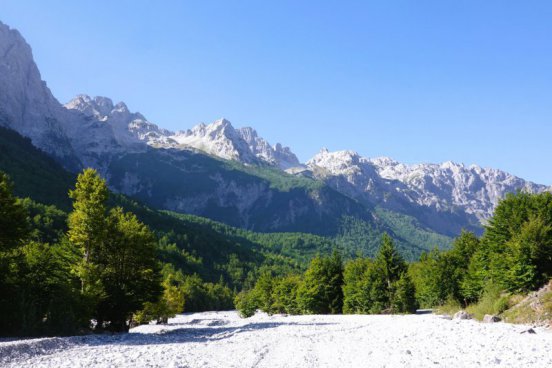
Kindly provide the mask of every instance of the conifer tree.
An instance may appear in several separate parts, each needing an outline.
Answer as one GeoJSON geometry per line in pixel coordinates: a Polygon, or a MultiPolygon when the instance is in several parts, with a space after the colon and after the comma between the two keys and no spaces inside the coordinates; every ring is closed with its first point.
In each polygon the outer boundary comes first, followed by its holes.
{"type": "Polygon", "coordinates": [[[395,247],[392,239],[388,234],[384,234],[382,238],[382,244],[376,257],[375,263],[381,275],[386,286],[386,290],[388,303],[392,300],[394,292],[394,283],[399,280],[402,274],[407,271],[406,263],[395,247]]]}
{"type": "Polygon", "coordinates": [[[106,183],[94,169],[85,169],[77,178],[75,189],[70,191],[69,195],[73,200],[73,210],[68,217],[68,240],[82,252],[82,259],[76,267],[76,272],[82,281],[82,292],[90,298],[90,302],[93,306],[99,302],[103,292],[100,280],[100,271],[97,266],[108,235],[106,202],[108,198],[108,189],[106,183]]]}

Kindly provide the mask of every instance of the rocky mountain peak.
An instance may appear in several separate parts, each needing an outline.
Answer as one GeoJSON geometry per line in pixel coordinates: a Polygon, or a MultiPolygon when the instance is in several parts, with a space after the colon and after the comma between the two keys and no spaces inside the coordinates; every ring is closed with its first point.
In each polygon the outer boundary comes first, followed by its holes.
{"type": "Polygon", "coordinates": [[[474,222],[484,221],[490,217],[499,201],[508,193],[524,190],[531,192],[541,192],[548,189],[544,186],[532,183],[497,169],[485,169],[475,165],[467,166],[461,163],[449,161],[438,164],[404,164],[387,157],[365,158],[352,151],[344,151],[330,152],[323,150],[307,163],[320,178],[343,188],[346,181],[349,185],[348,194],[357,198],[371,198],[375,203],[381,198],[394,198],[396,203],[410,203],[420,206],[432,208],[438,211],[452,212],[459,208],[475,218],[474,222]]]}
{"type": "Polygon", "coordinates": [[[349,175],[354,171],[359,170],[359,164],[361,164],[362,159],[358,153],[354,151],[348,150],[330,152],[327,148],[323,148],[320,152],[307,162],[307,166],[314,168],[322,169],[333,175],[349,175]]]}

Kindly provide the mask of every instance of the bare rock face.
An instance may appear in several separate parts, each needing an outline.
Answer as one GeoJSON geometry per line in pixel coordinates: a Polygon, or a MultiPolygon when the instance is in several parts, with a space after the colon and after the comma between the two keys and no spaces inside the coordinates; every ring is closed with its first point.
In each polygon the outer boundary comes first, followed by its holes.
{"type": "Polygon", "coordinates": [[[112,157],[119,154],[143,150],[148,146],[159,148],[197,149],[218,157],[248,164],[266,163],[284,169],[301,165],[289,148],[277,144],[272,146],[251,128],[235,129],[227,119],[220,119],[209,125],[201,124],[187,131],[175,133],[158,127],[138,112],[131,112],[123,101],[115,104],[108,97],[92,97],[85,95],[79,95],[65,105],[61,105],[54,97],[41,76],[37,66],[34,61],[31,48],[19,33],[0,22],[0,125],[10,128],[31,139],[34,145],[57,158],[68,168],[75,170],[87,166],[106,168],[112,157]]]}
{"type": "Polygon", "coordinates": [[[31,49],[17,30],[12,29],[0,22],[0,124],[8,127],[31,139],[34,145],[49,153],[61,158],[71,156],[73,152],[73,148],[67,139],[64,127],[60,120],[63,110],[58,102],[52,95],[45,82],[41,80],[40,72],[34,62],[31,49]]]}
{"type": "Polygon", "coordinates": [[[40,73],[33,59],[31,48],[19,33],[0,22],[0,124],[12,129],[24,136],[30,138],[35,146],[52,155],[66,167],[73,170],[86,166],[98,166],[107,159],[106,156],[119,152],[120,148],[115,139],[111,128],[95,119],[91,119],[64,108],[54,97],[44,81],[42,81],[40,73]]]}
{"type": "Polygon", "coordinates": [[[520,190],[535,193],[551,190],[545,186],[533,183],[499,170],[483,168],[476,165],[467,166],[452,162],[437,164],[426,164],[406,165],[386,157],[366,158],[353,151],[341,151],[333,152],[323,149],[306,163],[314,175],[353,198],[364,198],[376,204],[394,203],[408,203],[423,208],[431,209],[436,218],[441,214],[463,212],[474,224],[483,223],[490,218],[499,201],[508,193],[514,193],[520,190]]]}
{"type": "Polygon", "coordinates": [[[158,126],[148,121],[143,115],[138,112],[132,113],[124,102],[120,102],[114,105],[111,99],[99,96],[93,97],[83,94],[76,97],[64,105],[66,109],[83,115],[89,119],[95,119],[110,128],[117,143],[125,148],[127,151],[136,148],[145,143],[151,146],[158,147],[172,147],[177,143],[169,138],[173,133],[167,130],[159,128],[158,126]]]}
{"type": "Polygon", "coordinates": [[[254,129],[249,127],[237,129],[226,119],[220,119],[211,124],[200,124],[186,131],[182,131],[178,132],[171,137],[181,148],[190,147],[224,159],[237,161],[247,164],[267,164],[283,170],[301,166],[299,160],[289,147],[284,147],[278,143],[272,147],[264,138],[260,137],[254,129]]]}
{"type": "Polygon", "coordinates": [[[264,138],[258,136],[257,131],[250,127],[245,127],[237,130],[238,135],[246,142],[250,151],[258,158],[266,162],[278,167],[283,170],[300,167],[301,165],[296,155],[291,150],[289,147],[284,147],[279,143],[273,146],[268,143],[264,138]]]}
{"type": "Polygon", "coordinates": [[[488,315],[488,314],[484,316],[483,321],[485,323],[493,323],[500,322],[501,320],[501,318],[497,316],[493,315],[488,315]]]}
{"type": "Polygon", "coordinates": [[[471,315],[465,311],[460,311],[456,313],[455,313],[453,317],[453,319],[466,320],[472,319],[472,315],[471,315]]]}

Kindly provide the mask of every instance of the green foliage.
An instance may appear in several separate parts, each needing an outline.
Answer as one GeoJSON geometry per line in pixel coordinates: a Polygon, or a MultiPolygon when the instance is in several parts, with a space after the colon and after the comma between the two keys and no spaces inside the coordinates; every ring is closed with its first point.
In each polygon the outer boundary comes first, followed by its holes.
{"type": "Polygon", "coordinates": [[[389,295],[389,300],[392,300],[393,287],[393,283],[400,279],[401,275],[407,270],[407,266],[404,260],[395,247],[392,239],[385,233],[382,239],[382,244],[375,260],[376,265],[377,265],[386,284],[389,295]]]}
{"type": "Polygon", "coordinates": [[[436,310],[438,314],[453,316],[454,314],[463,309],[462,305],[456,300],[452,298],[449,298],[442,304],[437,307],[436,310]]]}
{"type": "Polygon", "coordinates": [[[182,285],[182,289],[185,301],[185,312],[198,312],[203,311],[226,310],[234,309],[233,308],[234,293],[221,281],[214,283],[204,282],[199,275],[196,274],[192,275],[184,276],[184,281],[182,285]]]}
{"type": "Polygon", "coordinates": [[[463,287],[467,294],[474,299],[480,296],[482,292],[488,284],[494,284],[504,289],[514,292],[525,292],[536,289],[552,278],[552,194],[548,193],[534,194],[519,193],[508,195],[497,207],[494,215],[486,228],[482,241],[483,246],[474,256],[463,287]]]}
{"type": "Polygon", "coordinates": [[[416,298],[423,307],[428,308],[442,305],[449,300],[454,300],[460,303],[464,303],[470,300],[479,293],[477,286],[474,286],[477,281],[468,277],[468,269],[476,252],[480,250],[480,240],[472,233],[463,231],[459,237],[454,240],[452,247],[449,251],[442,252],[436,249],[433,250],[427,254],[422,255],[419,262],[415,263],[410,266],[409,272],[416,287],[416,298]]]}
{"type": "Polygon", "coordinates": [[[13,186],[6,174],[0,172],[0,251],[7,251],[15,248],[21,245],[25,239],[29,236],[30,230],[27,220],[27,213],[23,205],[17,201],[13,194],[13,186]]]}
{"type": "Polygon", "coordinates": [[[343,300],[343,293],[342,289],[343,279],[343,265],[341,257],[338,252],[334,252],[332,256],[314,258],[304,275],[303,280],[297,291],[297,296],[298,304],[303,313],[310,314],[337,314],[342,312],[343,300]]]}
{"type": "Polygon", "coordinates": [[[64,169],[44,152],[33,146],[31,140],[22,136],[16,132],[0,126],[0,170],[9,175],[16,184],[14,194],[19,197],[30,197],[34,200],[44,204],[53,205],[63,210],[70,210],[70,201],[67,195],[67,191],[74,182],[75,176],[64,169]]]}
{"type": "Polygon", "coordinates": [[[492,284],[488,284],[482,296],[478,302],[470,305],[467,309],[467,312],[473,315],[475,319],[482,320],[486,314],[493,315],[498,315],[504,312],[510,307],[509,302],[509,295],[503,293],[502,288],[498,285],[492,284]]]}
{"type": "Polygon", "coordinates": [[[13,197],[11,185],[6,175],[0,172],[0,330],[3,335],[25,335],[29,336],[70,333],[83,324],[81,300],[75,291],[76,280],[70,271],[74,256],[69,247],[64,243],[49,245],[30,240],[35,237],[38,232],[30,226],[29,215],[24,204],[13,197]]]}
{"type": "Polygon", "coordinates": [[[52,245],[30,242],[20,249],[22,257],[18,266],[16,298],[12,302],[16,302],[20,317],[16,333],[21,335],[68,334],[73,332],[80,326],[86,326],[88,321],[84,318],[82,302],[78,292],[79,282],[71,275],[70,262],[73,258],[71,251],[66,245],[52,245]]]}
{"type": "Polygon", "coordinates": [[[99,278],[103,288],[103,294],[99,302],[97,317],[98,321],[109,321],[111,330],[119,331],[128,330],[127,322],[133,313],[143,308],[144,303],[156,301],[161,292],[158,264],[155,253],[156,245],[155,237],[145,225],[139,222],[134,214],[124,212],[119,207],[111,210],[107,220],[107,228],[109,236],[106,240],[104,246],[94,258],[96,269],[100,271],[99,278]]]}
{"type": "Polygon", "coordinates": [[[295,315],[301,313],[297,297],[298,292],[301,282],[301,278],[296,275],[288,275],[276,280],[273,287],[272,298],[273,302],[271,309],[273,313],[288,314],[295,315]]]}
{"type": "Polygon", "coordinates": [[[316,190],[320,189],[325,185],[321,182],[305,176],[294,175],[285,173],[278,169],[270,166],[245,166],[233,161],[228,161],[226,164],[236,170],[242,171],[267,181],[270,183],[270,187],[284,192],[288,192],[295,188],[303,188],[311,190],[316,190]]]}
{"type": "Polygon", "coordinates": [[[343,292],[344,296],[343,313],[349,314],[362,313],[370,309],[366,302],[366,291],[364,287],[366,280],[366,275],[371,267],[373,267],[373,261],[368,258],[357,258],[346,263],[344,270],[344,279],[343,292]]]}
{"type": "Polygon", "coordinates": [[[407,265],[396,249],[393,242],[389,236],[385,235],[382,238],[382,243],[375,260],[359,259],[349,262],[346,266],[344,274],[344,313],[351,313],[410,313],[416,310],[417,304],[415,298],[415,288],[407,272],[407,265]]]}
{"type": "Polygon", "coordinates": [[[415,313],[418,306],[416,298],[416,292],[415,287],[407,272],[403,272],[398,281],[394,285],[394,293],[392,301],[392,310],[397,312],[408,313],[415,313]]]}
{"type": "MultiPolygon", "coordinates": [[[[471,233],[463,232],[454,242],[451,250],[444,252],[434,251],[422,256],[419,262],[411,265],[409,272],[416,286],[416,297],[424,307],[452,304],[456,309],[462,304],[467,306],[467,310],[481,320],[485,314],[500,314],[510,307],[510,292],[526,292],[537,289],[552,278],[552,193],[535,194],[519,193],[508,195],[498,205],[489,223],[481,240],[471,233]]],[[[515,321],[531,320],[519,314],[533,314],[524,306],[506,314],[515,321]]],[[[440,306],[439,310],[448,309],[440,306]]]]}
{"type": "Polygon", "coordinates": [[[269,314],[279,313],[282,314],[298,314],[302,313],[298,300],[298,291],[301,284],[301,278],[296,275],[289,275],[282,277],[274,277],[269,273],[263,273],[257,281],[253,289],[248,291],[243,291],[236,296],[235,304],[242,317],[249,317],[253,315],[257,309],[259,309],[269,314]]]}
{"type": "Polygon", "coordinates": [[[258,301],[255,294],[250,291],[242,291],[236,295],[234,303],[241,317],[246,318],[253,316],[258,308],[258,301]]]}
{"type": "Polygon", "coordinates": [[[73,200],[73,209],[68,218],[68,239],[82,254],[82,259],[75,267],[75,271],[81,280],[82,284],[82,291],[90,301],[92,310],[103,296],[104,290],[100,278],[100,271],[98,267],[98,262],[103,256],[102,252],[105,248],[105,243],[108,236],[108,227],[106,202],[108,197],[108,190],[105,182],[94,169],[85,169],[77,178],[75,189],[70,191],[69,195],[73,200]]]}
{"type": "Polygon", "coordinates": [[[68,240],[81,255],[81,259],[73,267],[75,274],[81,279],[81,290],[91,314],[97,321],[97,328],[102,329],[106,323],[113,331],[126,331],[130,327],[127,323],[132,314],[143,308],[144,303],[156,301],[161,291],[156,248],[157,244],[154,234],[131,213],[126,213],[120,208],[114,208],[107,214],[108,189],[105,182],[93,169],[86,169],[78,176],[76,186],[69,194],[73,201],[73,209],[68,218],[68,240]]]}
{"type": "Polygon", "coordinates": [[[169,318],[173,317],[178,313],[184,312],[185,298],[183,286],[184,282],[184,276],[181,271],[175,271],[172,265],[166,263],[162,272],[164,279],[162,283],[163,288],[163,292],[158,301],[154,302],[148,302],[144,303],[144,308],[133,316],[133,320],[138,324],[145,324],[155,319],[158,323],[167,323],[169,318]]]}
{"type": "Polygon", "coordinates": [[[67,214],[56,207],[52,205],[46,205],[36,202],[29,198],[19,199],[19,203],[27,210],[29,224],[32,229],[30,236],[30,238],[37,242],[54,244],[60,241],[64,238],[67,231],[67,214]]]}
{"type": "MultiPolygon", "coordinates": [[[[409,216],[398,212],[394,212],[377,206],[374,211],[382,220],[384,224],[394,232],[394,237],[397,243],[397,247],[404,258],[410,261],[418,259],[422,252],[429,251],[435,247],[442,249],[449,249],[452,244],[452,238],[448,236],[440,234],[425,228],[415,217],[409,216]]],[[[365,255],[371,256],[376,254],[377,248],[377,244],[374,253],[365,255]]]]}
{"type": "Polygon", "coordinates": [[[258,279],[253,290],[253,291],[258,301],[258,308],[270,314],[272,313],[272,307],[274,303],[273,294],[273,290],[276,282],[272,275],[268,273],[263,273],[258,279]]]}

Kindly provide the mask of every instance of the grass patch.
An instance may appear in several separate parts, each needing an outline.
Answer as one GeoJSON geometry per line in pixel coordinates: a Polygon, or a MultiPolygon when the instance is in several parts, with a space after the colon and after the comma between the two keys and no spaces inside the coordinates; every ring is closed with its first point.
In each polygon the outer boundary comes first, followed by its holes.
{"type": "Polygon", "coordinates": [[[510,295],[505,293],[497,286],[493,285],[489,285],[484,292],[479,302],[475,304],[469,305],[465,310],[477,320],[482,320],[485,315],[500,315],[511,307],[510,295]]]}
{"type": "Polygon", "coordinates": [[[448,315],[452,316],[457,312],[463,309],[459,302],[451,298],[449,298],[446,303],[436,308],[436,313],[442,315],[448,315]]]}

